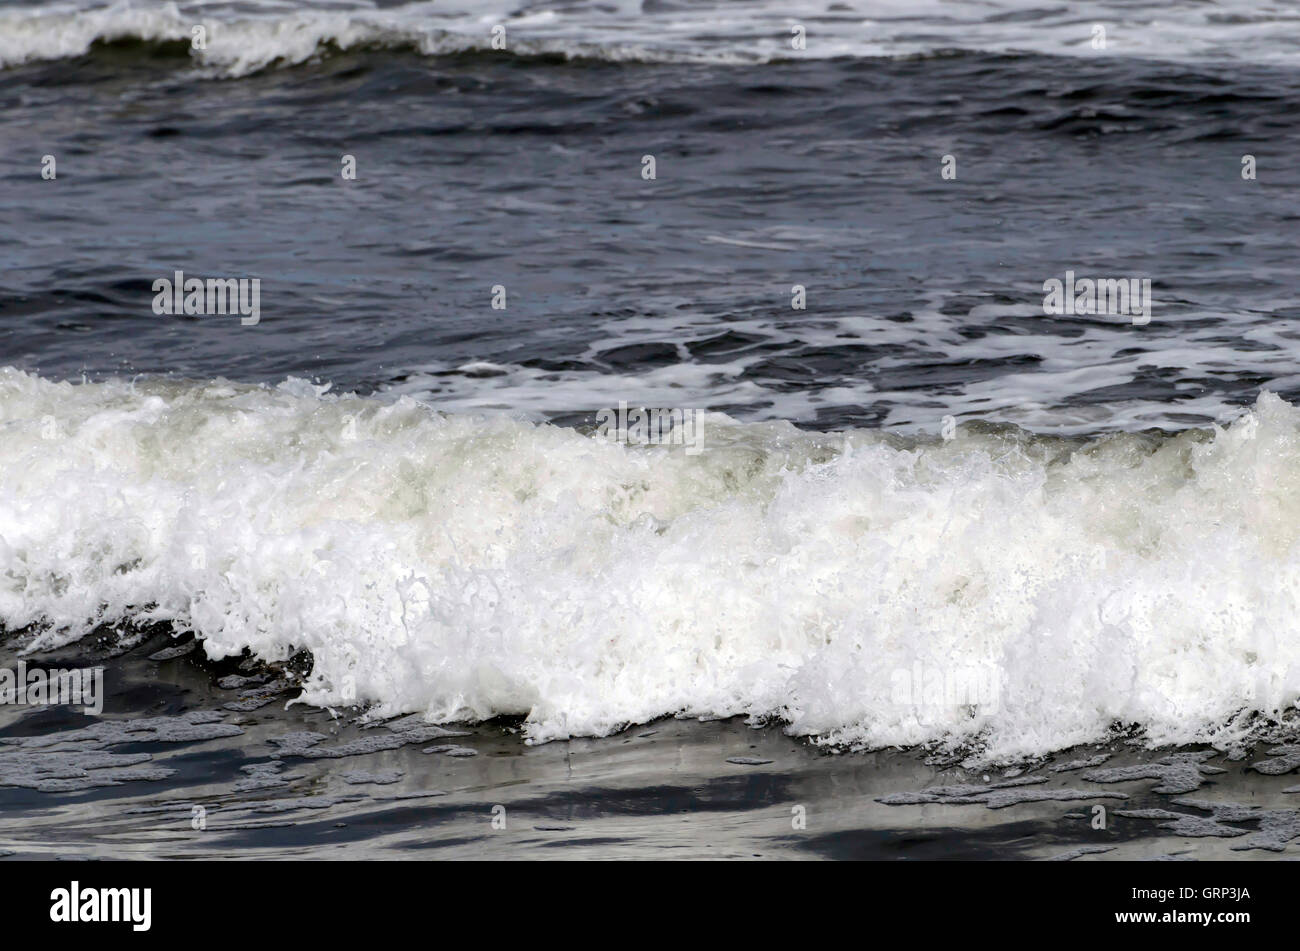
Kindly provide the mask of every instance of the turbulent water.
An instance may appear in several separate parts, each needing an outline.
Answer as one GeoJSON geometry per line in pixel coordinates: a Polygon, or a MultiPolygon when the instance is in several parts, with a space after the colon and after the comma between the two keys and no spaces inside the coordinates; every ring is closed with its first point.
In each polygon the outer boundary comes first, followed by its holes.
{"type": "Polygon", "coordinates": [[[0,383],[5,491],[0,500],[1,616],[10,627],[51,621],[43,647],[123,617],[171,621],[202,636],[210,657],[251,650],[271,661],[306,647],[315,660],[305,699],[324,706],[371,700],[380,714],[420,711],[439,721],[522,714],[534,739],[603,733],[667,713],[780,717],[796,732],[879,747],[947,738],[984,741],[997,756],[1024,756],[1104,737],[1111,723],[1141,723],[1155,743],[1243,739],[1245,710],[1281,714],[1300,692],[1294,623],[1300,586],[1300,411],[1270,396],[1226,432],[1063,441],[998,430],[909,445],[866,430],[831,436],[710,416],[706,453],[627,447],[561,427],[438,413],[421,403],[324,396],[301,380],[272,390],[215,384],[55,384],[10,370],[0,383]]]}
{"type": "Polygon", "coordinates": [[[1243,743],[1260,723],[1288,716],[1300,694],[1300,483],[1296,156],[1300,151],[1300,13],[1289,3],[645,3],[0,4],[0,255],[0,623],[49,647],[114,622],[168,621],[201,637],[210,656],[312,654],[307,702],[457,720],[520,714],[532,739],[603,734],[666,714],[773,718],[795,733],[845,745],[973,744],[1002,759],[1035,756],[1137,726],[1148,743],[1243,743]],[[155,314],[155,280],[189,276],[261,280],[261,320],[155,314]],[[702,410],[702,450],[612,443],[595,430],[598,410],[620,404],[702,410]],[[1044,312],[1044,282],[1067,276],[1151,281],[1151,318],[1044,312]]]}
{"type": "Polygon", "coordinates": [[[5,18],[1,61],[8,64],[81,55],[95,42],[128,39],[190,42],[194,25],[205,24],[214,39],[211,47],[196,50],[198,64],[239,76],[267,65],[303,63],[327,45],[341,48],[409,46],[426,55],[492,49],[491,27],[518,33],[517,51],[620,61],[746,63],[795,58],[788,40],[793,25],[804,26],[814,39],[802,52],[816,58],[925,54],[942,49],[972,49],[1004,53],[1091,54],[1093,25],[1102,24],[1110,33],[1105,49],[1112,54],[1157,59],[1221,59],[1294,64],[1300,57],[1300,12],[1290,3],[1225,2],[1221,3],[1088,2],[1059,4],[1005,0],[995,3],[881,0],[788,3],[661,0],[550,3],[525,0],[455,0],[407,4],[268,0],[250,3],[58,3],[35,7],[19,4],[5,18]]]}

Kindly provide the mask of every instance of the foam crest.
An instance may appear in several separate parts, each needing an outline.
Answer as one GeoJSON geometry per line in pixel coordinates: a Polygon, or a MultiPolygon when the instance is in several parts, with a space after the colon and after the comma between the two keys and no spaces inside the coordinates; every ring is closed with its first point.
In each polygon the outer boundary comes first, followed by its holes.
{"type": "Polygon", "coordinates": [[[1002,0],[996,3],[887,0],[796,0],[644,5],[636,2],[515,3],[498,0],[475,4],[419,2],[379,9],[368,3],[296,2],[229,5],[129,0],[107,4],[94,0],[75,0],[69,3],[11,7],[0,13],[0,67],[84,55],[96,43],[129,40],[190,43],[195,24],[206,27],[207,48],[190,50],[192,61],[211,75],[241,76],[273,65],[298,65],[331,48],[347,50],[368,47],[409,48],[429,56],[492,48],[491,28],[505,26],[511,52],[524,55],[546,54],[614,61],[727,63],[834,57],[911,56],[956,49],[1069,56],[1129,56],[1178,61],[1244,60],[1285,64],[1300,61],[1300,49],[1290,40],[1298,17],[1292,9],[1237,0],[1211,6],[1092,1],[1053,9],[1025,0],[1002,0]],[[806,30],[807,48],[795,49],[791,42],[796,25],[806,30]],[[1104,46],[1096,47],[1095,26],[1105,27],[1104,46]]]}
{"type": "Polygon", "coordinates": [[[248,649],[271,661],[307,648],[316,660],[304,699],[328,707],[364,702],[380,715],[418,712],[437,722],[523,714],[531,739],[603,734],[666,714],[779,718],[792,733],[850,745],[975,744],[996,759],[1017,759],[1103,738],[1114,724],[1140,724],[1149,743],[1236,742],[1248,733],[1250,711],[1278,717],[1300,698],[1300,641],[1295,637],[1300,571],[1300,411],[1269,394],[1231,428],[1166,437],[1117,434],[1092,441],[1035,436],[1016,429],[962,428],[949,443],[874,433],[808,434],[783,423],[742,424],[710,414],[701,455],[675,447],[627,447],[573,430],[500,417],[447,415],[415,400],[336,396],[298,380],[267,389],[215,382],[57,383],[8,368],[0,375],[0,620],[8,629],[47,623],[38,644],[71,642],[104,621],[161,619],[195,631],[216,658],[248,649]]]}

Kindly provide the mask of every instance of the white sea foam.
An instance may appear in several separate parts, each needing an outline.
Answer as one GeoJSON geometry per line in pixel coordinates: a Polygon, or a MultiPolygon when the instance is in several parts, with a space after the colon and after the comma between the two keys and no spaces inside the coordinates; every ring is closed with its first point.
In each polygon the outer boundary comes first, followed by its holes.
{"type": "Polygon", "coordinates": [[[163,619],[194,630],[217,658],[250,648],[269,661],[306,647],[316,659],[305,699],[326,706],[369,701],[378,714],[424,713],[433,721],[520,714],[534,740],[602,733],[663,715],[780,717],[792,733],[869,746],[977,740],[996,758],[1019,758],[1101,738],[1114,723],[1143,725],[1150,743],[1233,742],[1245,731],[1243,710],[1279,714],[1300,698],[1300,410],[1269,394],[1229,429],[1158,438],[1118,434],[1087,444],[1003,430],[910,444],[879,433],[819,434],[710,416],[705,453],[618,445],[568,429],[496,417],[442,414],[415,400],[336,397],[298,380],[273,388],[167,382],[60,384],[7,368],[0,373],[0,619],[9,628],[49,622],[39,643],[69,642],[105,619],[163,619]],[[995,671],[996,697],[929,691],[930,673],[949,686],[968,672],[995,671]]]}
{"type": "Polygon", "coordinates": [[[1187,428],[1189,422],[1226,424],[1241,414],[1241,378],[1258,380],[1261,388],[1287,393],[1300,388],[1300,342],[1275,314],[1289,305],[1279,298],[1262,300],[1252,312],[1209,301],[1188,315],[1161,318],[1135,335],[1131,322],[1076,321],[1066,330],[1027,330],[1025,323],[1042,315],[1037,305],[979,304],[972,308],[948,308],[950,295],[940,293],[909,308],[907,322],[890,321],[871,311],[793,324],[781,316],[737,319],[727,314],[726,330],[748,341],[727,355],[691,356],[719,333],[718,315],[659,306],[664,313],[597,319],[582,326],[591,343],[570,365],[537,367],[510,363],[439,361],[409,366],[391,391],[423,398],[455,413],[508,409],[542,419],[582,407],[613,406],[626,397],[648,406],[734,407],[747,421],[784,420],[810,425],[851,412],[882,412],[881,426],[895,431],[938,432],[944,416],[1012,423],[1039,433],[1069,434],[1187,428]],[[906,355],[863,360],[844,349],[834,369],[813,372],[793,388],[782,367],[768,365],[774,354],[798,364],[804,351],[827,353],[859,345],[906,355]],[[985,363],[999,368],[995,375],[970,374],[941,386],[918,386],[914,370],[931,363],[936,350],[950,369],[985,363]],[[608,366],[605,352],[635,345],[677,348],[678,360],[660,365],[608,366]],[[1175,387],[1152,386],[1142,375],[1152,370],[1178,373],[1175,387]]]}
{"type": "Polygon", "coordinates": [[[511,50],[613,60],[759,62],[775,59],[913,55],[948,49],[1035,52],[1057,55],[1118,55],[1174,60],[1241,60],[1283,63],[1300,62],[1300,46],[1293,41],[1300,16],[1290,4],[1229,0],[1215,4],[1150,2],[1084,2],[1046,6],[1034,0],[955,2],[951,0],[709,0],[687,4],[659,3],[647,10],[639,0],[556,2],[481,0],[477,2],[423,2],[379,9],[366,2],[173,3],[156,0],[75,0],[71,2],[0,10],[0,66],[83,55],[96,40],[190,41],[195,24],[207,27],[207,48],[190,53],[197,64],[219,75],[243,75],[270,65],[303,63],[329,44],[346,50],[362,46],[411,46],[428,55],[491,48],[491,27],[505,25],[511,50]],[[807,30],[807,49],[791,49],[791,29],[798,24],[807,30]],[[1093,49],[1095,25],[1106,27],[1105,50],[1093,49]]]}

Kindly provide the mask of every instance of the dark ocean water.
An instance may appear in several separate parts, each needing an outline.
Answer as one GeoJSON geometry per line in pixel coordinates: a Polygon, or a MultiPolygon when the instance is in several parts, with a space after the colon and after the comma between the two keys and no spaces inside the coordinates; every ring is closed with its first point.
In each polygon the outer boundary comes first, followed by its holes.
{"type": "MultiPolygon", "coordinates": [[[[49,859],[512,859],[753,859],[1161,861],[1288,859],[1300,830],[1293,794],[1294,747],[1262,747],[1232,758],[1202,747],[1148,753],[1121,738],[1049,757],[1022,768],[988,769],[950,757],[894,751],[829,756],[772,728],[755,730],[738,721],[656,720],[613,737],[526,746],[514,720],[458,725],[444,736],[411,717],[365,726],[307,706],[282,707],[295,692],[278,673],[238,659],[195,665],[193,653],[159,660],[150,655],[176,649],[164,634],[135,641],[27,657],[46,666],[107,664],[103,716],[86,717],[75,706],[19,711],[0,706],[0,860],[49,859]]],[[[0,646],[0,662],[12,667],[16,657],[0,646]]]]}
{"type": "Polygon", "coordinates": [[[963,51],[754,64],[613,62],[482,50],[432,58],[408,49],[329,50],[302,65],[219,79],[193,66],[185,43],[119,39],[76,57],[0,71],[5,275],[0,290],[4,362],[51,377],[157,374],[270,383],[300,375],[359,392],[398,387],[453,409],[495,407],[575,420],[618,402],[705,407],[744,419],[786,418],[818,428],[883,425],[937,430],[941,416],[1010,420],[1038,429],[1178,428],[1230,417],[1265,388],[1296,396],[1297,217],[1300,81],[1293,66],[963,51]],[[180,269],[193,276],[260,277],[263,321],[251,329],[228,319],[161,319],[151,311],[152,281],[180,269]],[[1066,274],[1151,279],[1155,308],[1145,327],[1107,316],[1044,316],[1042,282],[1066,274]],[[43,154],[57,156],[57,181],[40,179],[43,154]],[[1258,180],[1242,180],[1242,155],[1256,156],[1258,180]],[[807,310],[791,309],[792,285],[807,287],[807,310]],[[341,178],[342,155],[356,156],[358,179],[341,178]],[[506,310],[491,309],[492,286],[507,288],[506,310]],[[656,181],[641,178],[644,154],[656,156],[656,181]],[[956,181],[941,178],[942,156],[956,158],[956,181]]]}

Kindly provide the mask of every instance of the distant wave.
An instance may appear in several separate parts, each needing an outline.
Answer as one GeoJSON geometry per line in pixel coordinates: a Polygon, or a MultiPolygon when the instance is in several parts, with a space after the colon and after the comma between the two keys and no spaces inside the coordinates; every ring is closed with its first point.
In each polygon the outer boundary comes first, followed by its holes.
{"type": "Polygon", "coordinates": [[[491,29],[498,24],[506,29],[507,49],[514,54],[611,61],[749,63],[788,59],[919,55],[950,49],[1206,61],[1249,57],[1251,62],[1294,63],[1300,60],[1300,45],[1293,41],[1300,14],[1282,9],[1261,10],[1246,1],[1202,7],[1100,2],[1053,6],[1010,0],[998,4],[934,2],[773,3],[767,0],[738,3],[524,3],[495,0],[472,4],[415,3],[384,9],[363,5],[268,3],[258,12],[233,11],[221,6],[149,2],[78,2],[0,10],[0,67],[82,56],[101,44],[128,42],[180,44],[195,67],[215,76],[243,76],[274,65],[297,65],[329,51],[374,48],[410,49],[431,56],[493,50],[491,29]],[[194,26],[204,26],[206,49],[190,48],[194,26]],[[796,51],[790,44],[796,27],[806,31],[807,47],[796,51]],[[1095,47],[1098,26],[1104,28],[1104,50],[1095,47]]]}
{"type": "Polygon", "coordinates": [[[701,454],[672,447],[630,447],[567,428],[488,416],[448,415],[413,400],[335,396],[299,380],[271,388],[212,382],[58,383],[7,368],[0,379],[0,623],[46,646],[71,643],[106,622],[163,621],[196,633],[215,658],[250,650],[271,661],[308,649],[315,661],[304,699],[323,706],[369,703],[376,714],[421,713],[435,721],[522,714],[531,739],[603,734],[667,714],[777,718],[794,734],[855,746],[970,745],[1007,760],[1105,739],[1114,725],[1141,727],[1148,743],[1241,742],[1260,721],[1292,715],[1300,690],[1300,410],[1269,394],[1228,429],[1063,440],[1010,428],[962,427],[947,442],[870,431],[830,434],[708,415],[701,454]]]}

